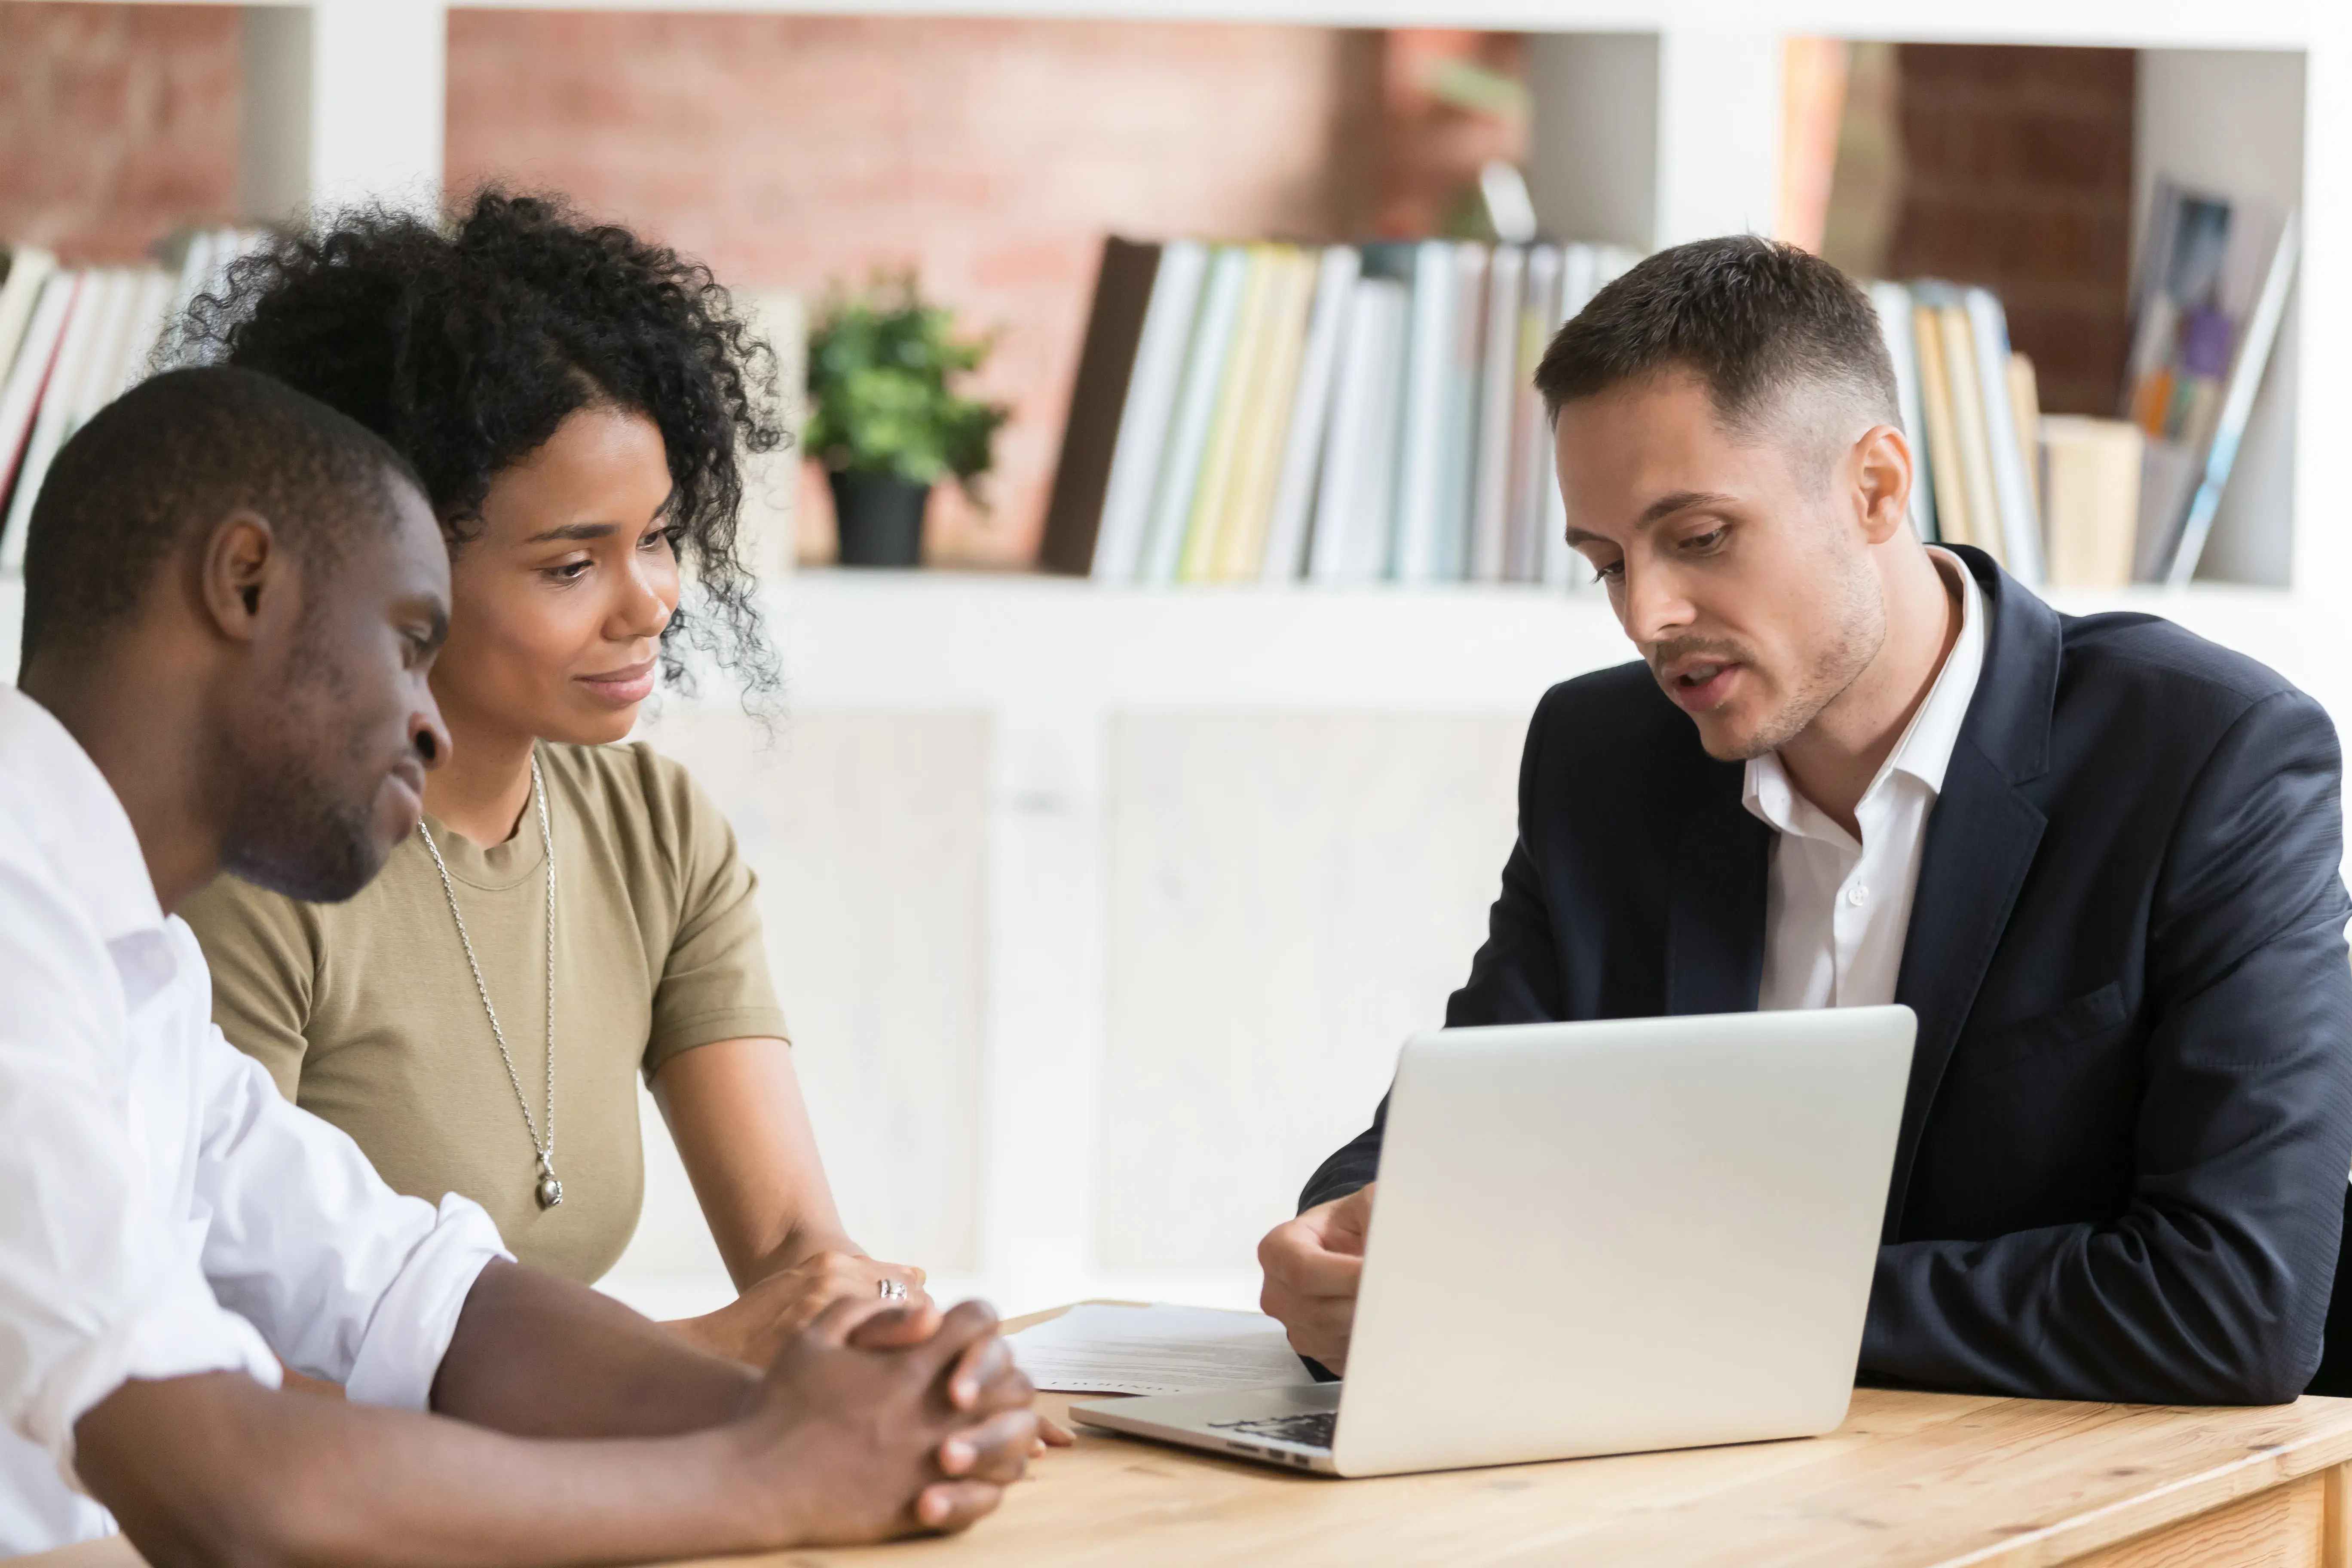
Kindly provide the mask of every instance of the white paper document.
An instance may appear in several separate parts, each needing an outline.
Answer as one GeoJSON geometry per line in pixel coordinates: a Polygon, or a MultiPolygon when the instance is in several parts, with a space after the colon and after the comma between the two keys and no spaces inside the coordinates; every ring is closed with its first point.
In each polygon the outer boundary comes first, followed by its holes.
{"type": "Polygon", "coordinates": [[[1040,1391],[1150,1394],[1303,1384],[1313,1381],[1276,1321],[1261,1314],[1167,1305],[1136,1306],[1081,1304],[1058,1318],[1023,1331],[1008,1338],[1018,1363],[1040,1391]]]}

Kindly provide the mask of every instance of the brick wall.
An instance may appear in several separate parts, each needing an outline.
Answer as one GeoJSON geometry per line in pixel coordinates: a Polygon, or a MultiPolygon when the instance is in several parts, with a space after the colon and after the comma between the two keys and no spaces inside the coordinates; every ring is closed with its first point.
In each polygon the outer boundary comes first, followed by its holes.
{"type": "Polygon", "coordinates": [[[2126,348],[2136,57],[2127,49],[1906,45],[1899,48],[1896,98],[1904,166],[1886,268],[1892,277],[1937,276],[1989,286],[2003,297],[2014,344],[2035,360],[2045,409],[2112,415],[2126,348]]]}
{"type": "Polygon", "coordinates": [[[1380,35],[1310,28],[1210,25],[464,11],[450,19],[448,175],[454,191],[489,176],[554,188],[708,260],[728,282],[820,291],[829,280],[860,280],[877,264],[916,263],[928,290],[1000,339],[980,385],[1015,407],[999,443],[993,519],[977,519],[946,495],[931,517],[934,555],[978,563],[1025,563],[1034,554],[1102,232],[1330,237],[1365,230],[1378,205],[1382,58],[1380,35]]]}
{"type": "Polygon", "coordinates": [[[235,216],[240,79],[238,11],[233,6],[48,4],[0,0],[0,237],[48,246],[77,260],[135,259],[151,242],[184,222],[225,220],[235,216]]]}

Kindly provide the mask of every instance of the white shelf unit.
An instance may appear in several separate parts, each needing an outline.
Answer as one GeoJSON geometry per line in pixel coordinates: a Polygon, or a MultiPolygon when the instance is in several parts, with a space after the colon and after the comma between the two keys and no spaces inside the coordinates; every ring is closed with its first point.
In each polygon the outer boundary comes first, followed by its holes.
{"type": "MultiPolygon", "coordinates": [[[[1602,598],[1521,589],[1113,589],[1040,578],[805,573],[775,584],[767,598],[797,715],[974,713],[987,721],[974,1159],[944,1175],[976,1188],[976,1247],[940,1283],[985,1289],[1011,1311],[1087,1295],[1170,1296],[1246,1305],[1254,1296],[1246,1248],[1156,1263],[1106,1258],[1111,1024],[1114,730],[1137,714],[1522,715],[1550,682],[1628,656],[1602,598]]],[[[1532,184],[1548,227],[1643,245],[1769,224],[1777,198],[1780,39],[1807,35],[1942,42],[2115,46],[2165,52],[2143,120],[2188,149],[2231,145],[2240,166],[2295,164],[2305,218],[2305,278],[2336,278],[2352,252],[2352,7],[2315,0],[506,0],[547,8],[1276,22],[1349,26],[1478,26],[1535,33],[1532,184]],[[2302,114],[2242,147],[2229,138],[2256,108],[2240,87],[2203,96],[2239,68],[2279,53],[2302,61],[2302,114]]],[[[440,184],[446,5],[424,0],[319,0],[315,5],[248,7],[245,198],[255,216],[362,195],[429,201],[440,184]]],[[[2065,608],[2145,608],[2267,660],[2352,717],[2352,683],[2329,639],[2352,605],[2352,536],[2330,502],[2336,431],[2352,426],[2352,387],[2326,369],[2352,361],[2352,308],[2323,288],[2305,298],[2274,405],[2263,502],[2293,563],[2292,587],[2061,596],[2065,608]]],[[[664,1135],[648,1128],[648,1220],[615,1288],[651,1310],[699,1310],[726,1294],[664,1135]]],[[[855,1182],[889,1174],[833,1134],[819,1100],[820,1131],[856,1223],[855,1182]]],[[[14,668],[22,586],[0,583],[0,668],[14,668]]],[[[1218,1201],[1215,1169],[1170,1173],[1218,1201]]],[[[1476,868],[1489,882],[1508,840],[1498,836],[1476,868]]],[[[1370,1111],[1350,1084],[1340,1121],[1370,1111]]],[[[1211,1088],[1239,1100],[1255,1088],[1239,1078],[1211,1088]]],[[[894,976],[858,973],[838,984],[887,985],[894,976]]]]}

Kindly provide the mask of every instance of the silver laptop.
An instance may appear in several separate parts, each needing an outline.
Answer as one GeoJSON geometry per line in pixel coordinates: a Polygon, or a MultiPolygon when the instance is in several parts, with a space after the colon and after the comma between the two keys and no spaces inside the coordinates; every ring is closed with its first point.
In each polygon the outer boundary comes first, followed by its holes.
{"type": "Polygon", "coordinates": [[[1417,1036],[1404,1046],[1394,1084],[1345,1383],[1087,1402],[1071,1407],[1083,1424],[1327,1475],[1364,1476],[1818,1435],[1842,1424],[1850,1400],[1911,1058],[1916,1018],[1905,1006],[1455,1029],[1417,1036]]]}

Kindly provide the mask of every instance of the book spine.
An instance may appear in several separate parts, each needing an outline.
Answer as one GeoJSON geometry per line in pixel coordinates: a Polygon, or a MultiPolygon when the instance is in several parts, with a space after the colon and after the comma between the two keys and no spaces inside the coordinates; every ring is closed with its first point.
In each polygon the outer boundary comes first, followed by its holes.
{"type": "Polygon", "coordinates": [[[1541,579],[1543,545],[1542,531],[1546,491],[1555,487],[1553,445],[1541,398],[1532,384],[1535,374],[1556,326],[1560,292],[1561,251],[1556,245],[1539,244],[1528,251],[1518,315],[1517,363],[1513,385],[1516,426],[1512,440],[1512,480],[1505,575],[1509,582],[1532,583],[1541,579]]]}
{"type": "Polygon", "coordinates": [[[1391,507],[1387,483],[1396,421],[1398,322],[1404,312],[1403,284],[1383,278],[1360,277],[1349,289],[1314,519],[1310,576],[1319,584],[1337,584],[1376,577],[1385,562],[1391,507]]]}
{"type": "Polygon", "coordinates": [[[1942,542],[1969,546],[1978,543],[1968,509],[1957,430],[1953,422],[1951,382],[1946,364],[1940,316],[1934,307],[1923,301],[1914,306],[1913,325],[1927,447],[1930,452],[1929,473],[1935,487],[1936,527],[1942,542]]]}
{"type": "MultiPolygon", "coordinates": [[[[34,311],[4,380],[0,380],[0,503],[5,503],[27,447],[44,390],[53,378],[62,343],[83,278],[73,271],[53,271],[43,284],[34,311]]],[[[5,540],[0,540],[0,552],[5,552],[5,540]]]]}
{"type": "Polygon", "coordinates": [[[1348,245],[1325,248],[1318,262],[1314,299],[1304,348],[1299,379],[1272,510],[1262,576],[1270,583],[1300,577],[1307,571],[1309,532],[1319,463],[1332,421],[1333,381],[1355,284],[1360,275],[1360,252],[1348,245]]]}
{"type": "Polygon", "coordinates": [[[82,274],[57,353],[37,401],[37,408],[11,497],[5,521],[0,525],[0,572],[22,572],[30,514],[53,457],[77,421],[82,392],[105,336],[111,331],[121,277],[113,269],[91,269],[82,274]]]}
{"type": "Polygon", "coordinates": [[[1249,261],[1244,248],[1228,246],[1217,251],[1188,349],[1176,409],[1157,484],[1139,577],[1144,582],[1164,584],[1175,581],[1227,358],[1233,344],[1234,321],[1249,261]]]}
{"type": "Polygon", "coordinates": [[[1453,317],[1451,244],[1430,240],[1415,248],[1408,331],[1402,369],[1403,400],[1398,436],[1393,557],[1389,574],[1408,583],[1426,583],[1435,577],[1443,525],[1445,397],[1453,317]]]}
{"type": "Polygon", "coordinates": [[[1980,367],[1977,364],[1973,329],[1964,305],[1957,301],[1937,307],[1955,426],[1960,451],[1960,464],[1973,543],[2007,566],[2005,540],[1993,474],[1990,439],[1986,426],[1980,367]]]}
{"type": "Polygon", "coordinates": [[[1251,399],[1263,371],[1269,337],[1268,314],[1276,291],[1278,265],[1275,246],[1256,245],[1250,247],[1245,284],[1217,398],[1211,436],[1205,451],[1178,569],[1179,582],[1203,582],[1212,578],[1220,531],[1227,525],[1234,505],[1234,480],[1251,412],[1251,399]]]}
{"type": "Polygon", "coordinates": [[[2000,520],[2002,552],[2008,570],[2030,586],[2043,581],[2038,508],[2021,460],[2021,444],[2011,387],[2011,352],[2004,315],[1999,301],[1989,290],[1975,287],[1966,291],[1963,305],[1969,325],[1994,500],[2000,520]]]}
{"type": "Polygon", "coordinates": [[[1489,267],[1474,458],[1468,578],[1482,582],[1500,582],[1507,575],[1513,444],[1517,412],[1516,394],[1520,353],[1522,296],[1528,253],[1523,245],[1496,246],[1489,267]]]}
{"type": "Polygon", "coordinates": [[[1937,542],[1930,452],[1922,411],[1911,293],[1903,284],[1885,281],[1871,284],[1869,293],[1878,317],[1896,384],[1898,414],[1912,457],[1912,482],[1908,510],[1916,532],[1924,542],[1937,542]]]}
{"type": "Polygon", "coordinates": [[[1293,247],[1277,247],[1271,258],[1268,296],[1261,327],[1263,340],[1246,392],[1225,511],[1218,529],[1208,574],[1213,581],[1234,581],[1258,575],[1265,552],[1265,535],[1281,449],[1287,433],[1314,277],[1314,261],[1293,247]]]}
{"type": "Polygon", "coordinates": [[[17,248],[10,258],[5,280],[0,280],[0,381],[8,375],[47,280],[57,268],[54,255],[43,249],[28,247],[17,248]]]}
{"type": "Polygon", "coordinates": [[[1041,568],[1070,574],[1087,574],[1094,564],[1122,412],[1127,405],[1160,247],[1129,242],[1114,236],[1104,239],[1087,331],[1071,389],[1038,556],[1041,568]]]}
{"type": "Polygon", "coordinates": [[[2047,570],[2048,517],[2042,495],[2040,425],[2041,421],[2037,372],[2030,357],[2011,351],[2008,363],[2007,395],[2011,405],[2021,469],[2034,507],[2034,516],[2042,549],[2045,580],[2047,570]]]}
{"type": "MultiPolygon", "coordinates": [[[[1559,589],[1580,586],[1580,556],[1567,544],[1564,499],[1556,475],[1545,485],[1542,521],[1542,581],[1559,589]]],[[[1597,247],[1580,244],[1570,246],[1564,253],[1557,321],[1564,324],[1580,311],[1602,285],[1604,259],[1597,247]]]]}
{"type": "Polygon", "coordinates": [[[1209,249],[1197,242],[1173,240],[1162,247],[1107,481],[1092,574],[1098,581],[1129,582],[1138,575],[1150,519],[1154,493],[1172,424],[1189,343],[1208,268],[1209,249]]]}
{"type": "Polygon", "coordinates": [[[128,314],[126,336],[113,387],[100,402],[100,407],[159,369],[171,321],[173,278],[160,269],[152,269],[141,278],[138,294],[128,314]]]}

